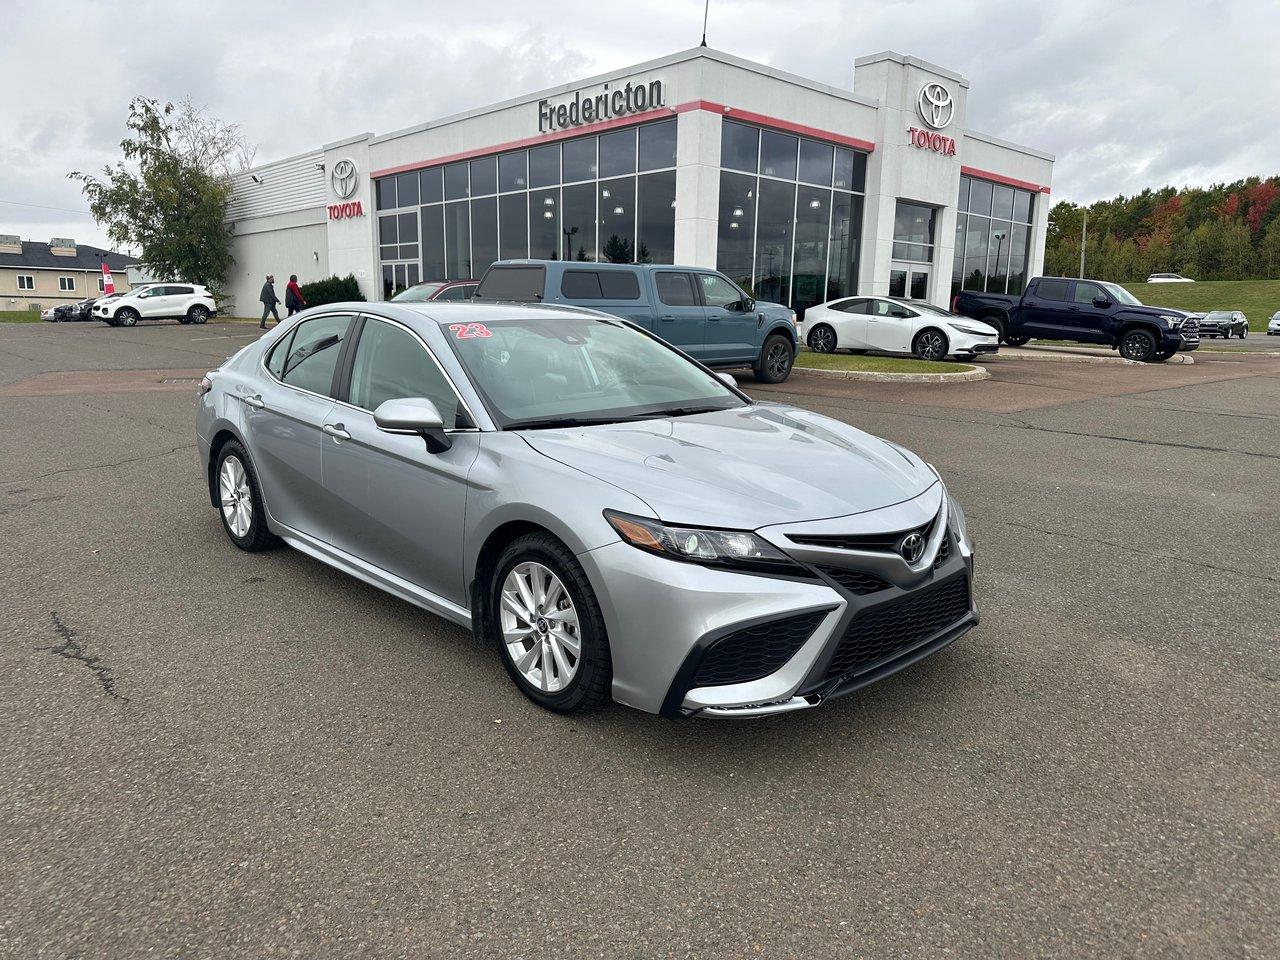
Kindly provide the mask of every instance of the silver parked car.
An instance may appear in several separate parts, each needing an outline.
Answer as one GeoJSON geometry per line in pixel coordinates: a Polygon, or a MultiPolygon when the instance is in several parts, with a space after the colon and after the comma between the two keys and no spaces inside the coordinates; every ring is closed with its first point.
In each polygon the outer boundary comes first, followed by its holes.
{"type": "Polygon", "coordinates": [[[748,717],[811,707],[888,675],[948,645],[979,621],[971,592],[972,551],[962,512],[932,468],[909,451],[833,419],[785,404],[754,402],[722,376],[626,321],[576,307],[388,303],[321,306],[291,318],[209,374],[201,384],[196,431],[209,495],[233,544],[249,552],[284,543],[491,639],[516,686],[537,704],[567,714],[607,698],[666,716],[748,717]]]}

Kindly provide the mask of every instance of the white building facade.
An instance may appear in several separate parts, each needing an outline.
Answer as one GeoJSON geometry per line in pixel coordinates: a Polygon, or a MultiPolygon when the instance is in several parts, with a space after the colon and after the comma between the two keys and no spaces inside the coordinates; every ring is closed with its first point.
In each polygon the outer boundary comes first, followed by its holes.
{"type": "Polygon", "coordinates": [[[943,305],[960,288],[1016,293],[1042,269],[1053,157],[965,128],[969,82],[949,70],[900,54],[884,53],[856,59],[851,90],[838,89],[700,46],[681,53],[381,136],[365,133],[238,176],[229,215],[236,234],[232,290],[238,313],[252,314],[265,273],[308,280],[353,274],[368,300],[384,299],[420,280],[478,278],[494,260],[524,258],[654,262],[716,267],[757,297],[797,308],[853,293],[907,296],[943,305]]]}

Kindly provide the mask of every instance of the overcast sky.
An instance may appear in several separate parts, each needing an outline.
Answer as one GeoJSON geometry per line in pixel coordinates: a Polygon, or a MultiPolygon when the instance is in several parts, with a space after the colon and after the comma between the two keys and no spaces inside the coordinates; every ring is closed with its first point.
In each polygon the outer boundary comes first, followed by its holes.
{"type": "MultiPolygon", "coordinates": [[[[187,95],[225,121],[240,123],[262,163],[367,130],[381,133],[697,45],[703,20],[701,0],[537,3],[439,0],[269,2],[104,1],[31,4],[10,0],[0,38],[4,93],[0,100],[0,231],[43,241],[54,235],[103,242],[68,171],[97,169],[117,156],[128,102],[135,94],[175,101],[187,95]]],[[[1280,6],[1277,0],[1135,2],[1114,0],[1038,3],[1032,0],[910,0],[861,3],[854,0],[712,0],[708,38],[712,47],[841,87],[851,87],[854,57],[890,48],[947,66],[970,79],[969,124],[973,129],[1055,153],[1054,197],[1085,202],[1167,183],[1198,184],[1280,172],[1280,6]]]]}

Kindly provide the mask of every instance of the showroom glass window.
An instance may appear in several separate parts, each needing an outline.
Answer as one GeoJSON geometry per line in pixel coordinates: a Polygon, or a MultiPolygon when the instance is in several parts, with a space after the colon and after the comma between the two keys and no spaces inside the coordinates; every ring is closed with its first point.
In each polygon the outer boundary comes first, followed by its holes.
{"type": "Polygon", "coordinates": [[[1032,191],[962,175],[960,182],[952,279],[952,295],[963,289],[1020,295],[1026,283],[1035,195],[1032,191]]]}
{"type": "Polygon", "coordinates": [[[849,148],[727,120],[722,122],[717,268],[759,299],[791,305],[801,317],[808,306],[855,292],[857,251],[861,232],[867,154],[849,148]]]}
{"type": "Polygon", "coordinates": [[[496,259],[536,258],[625,263],[672,263],[674,258],[676,120],[671,119],[395,175],[377,179],[379,248],[385,298],[414,281],[479,278],[496,259]]]}

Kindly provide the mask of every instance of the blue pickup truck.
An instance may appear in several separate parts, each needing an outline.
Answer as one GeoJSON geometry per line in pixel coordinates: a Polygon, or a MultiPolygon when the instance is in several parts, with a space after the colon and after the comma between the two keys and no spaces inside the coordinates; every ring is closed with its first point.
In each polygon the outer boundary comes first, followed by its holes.
{"type": "Polygon", "coordinates": [[[952,311],[989,324],[999,329],[1002,341],[1017,347],[1033,338],[1107,344],[1127,359],[1146,362],[1162,362],[1178,352],[1197,349],[1200,341],[1197,320],[1186,312],[1170,308],[1146,306],[1120,285],[1102,281],[1068,278],[1040,277],[1032,279],[1020,297],[963,290],[953,298],[952,311]]]}
{"type": "Polygon", "coordinates": [[[757,381],[779,384],[790,376],[797,346],[794,311],[780,304],[756,301],[721,273],[705,268],[640,264],[615,264],[567,261],[509,260],[493,263],[480,281],[472,302],[554,303],[586,307],[618,316],[650,331],[710,367],[751,366],[757,381]]]}

